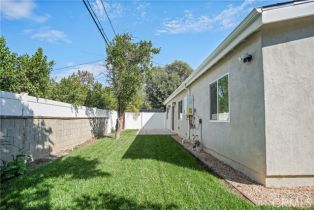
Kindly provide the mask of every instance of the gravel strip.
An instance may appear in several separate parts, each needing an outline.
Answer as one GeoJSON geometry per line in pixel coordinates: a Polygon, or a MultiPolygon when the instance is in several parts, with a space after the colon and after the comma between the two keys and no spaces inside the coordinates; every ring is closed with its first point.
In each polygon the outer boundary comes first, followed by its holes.
{"type": "Polygon", "coordinates": [[[203,151],[197,152],[192,150],[192,144],[186,141],[182,145],[182,139],[176,135],[171,136],[180,144],[192,154],[207,167],[216,174],[222,178],[226,182],[233,187],[238,191],[245,197],[252,202],[257,205],[287,206],[296,207],[314,207],[314,187],[304,187],[282,188],[268,188],[253,181],[242,173],[236,170],[220,161],[216,158],[209,154],[203,151]]]}

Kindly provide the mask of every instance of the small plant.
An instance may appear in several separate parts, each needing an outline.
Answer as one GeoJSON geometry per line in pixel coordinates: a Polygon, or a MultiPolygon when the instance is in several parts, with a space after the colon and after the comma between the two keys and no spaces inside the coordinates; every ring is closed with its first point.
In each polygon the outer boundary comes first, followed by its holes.
{"type": "Polygon", "coordinates": [[[13,147],[17,149],[17,153],[16,155],[12,155],[12,160],[8,161],[2,160],[1,159],[2,165],[0,163],[0,182],[3,182],[9,179],[22,175],[26,173],[27,165],[30,159],[30,156],[26,154],[25,150],[22,148],[16,146],[10,142],[8,141],[2,141],[0,146],[6,146],[13,147]]]}
{"type": "Polygon", "coordinates": [[[23,154],[18,154],[15,156],[12,157],[14,158],[10,161],[8,161],[0,160],[2,161],[2,165],[0,167],[0,181],[3,182],[9,179],[25,174],[26,170],[27,162],[27,155],[23,154]]]}

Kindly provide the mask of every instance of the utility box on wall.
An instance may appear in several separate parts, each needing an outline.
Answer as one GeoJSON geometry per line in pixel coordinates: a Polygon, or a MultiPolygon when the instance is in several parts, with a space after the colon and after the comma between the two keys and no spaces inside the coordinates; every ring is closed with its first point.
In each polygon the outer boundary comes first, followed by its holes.
{"type": "Polygon", "coordinates": [[[193,115],[194,108],[193,105],[193,96],[191,95],[187,96],[185,96],[184,99],[184,111],[185,115],[189,116],[192,115],[193,115]]]}

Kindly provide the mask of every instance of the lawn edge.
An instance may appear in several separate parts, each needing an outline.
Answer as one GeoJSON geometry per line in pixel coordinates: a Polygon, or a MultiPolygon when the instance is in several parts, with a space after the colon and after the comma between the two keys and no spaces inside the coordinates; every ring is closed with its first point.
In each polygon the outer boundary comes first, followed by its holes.
{"type": "Polygon", "coordinates": [[[245,200],[254,205],[255,206],[260,206],[252,200],[246,195],[239,190],[230,183],[223,178],[220,174],[216,172],[205,163],[191,151],[185,147],[185,146],[180,143],[177,135],[169,135],[174,141],[175,142],[182,148],[194,157],[202,168],[203,168],[208,172],[209,172],[221,181],[227,188],[231,190],[231,192],[240,198],[245,200]]]}

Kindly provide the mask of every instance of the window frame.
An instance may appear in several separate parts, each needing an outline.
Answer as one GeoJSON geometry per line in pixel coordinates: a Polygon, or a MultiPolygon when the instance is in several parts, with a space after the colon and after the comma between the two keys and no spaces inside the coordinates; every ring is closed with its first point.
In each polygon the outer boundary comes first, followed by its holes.
{"type": "Polygon", "coordinates": [[[216,79],[209,84],[209,122],[221,122],[230,123],[230,119],[231,117],[230,112],[231,114],[230,105],[230,97],[229,78],[229,73],[230,72],[226,73],[216,79]],[[219,87],[218,85],[218,81],[224,77],[227,76],[228,80],[228,106],[229,116],[228,120],[219,120],[219,109],[218,92],[219,87]],[[217,109],[217,120],[212,120],[210,114],[211,116],[211,97],[210,86],[215,83],[217,84],[216,103],[218,104],[216,105],[217,109]]]}

